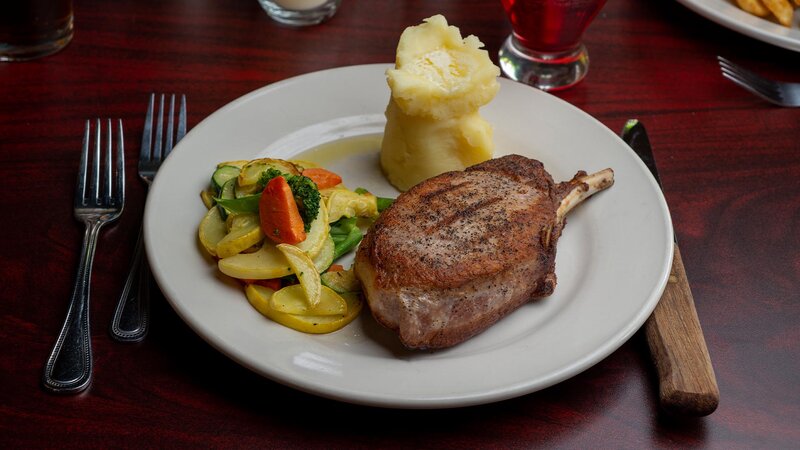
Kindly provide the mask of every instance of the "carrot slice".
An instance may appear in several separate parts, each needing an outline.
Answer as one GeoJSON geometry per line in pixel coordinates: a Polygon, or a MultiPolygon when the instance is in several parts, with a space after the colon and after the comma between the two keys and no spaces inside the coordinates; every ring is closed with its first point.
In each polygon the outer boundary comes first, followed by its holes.
{"type": "Polygon", "coordinates": [[[317,185],[318,189],[324,189],[332,187],[342,183],[342,178],[337,174],[322,168],[307,168],[302,173],[302,175],[308,177],[317,185]]]}
{"type": "Polygon", "coordinates": [[[327,270],[327,272],[339,272],[344,271],[344,267],[342,265],[338,264],[332,264],[327,270]]]}
{"type": "Polygon", "coordinates": [[[254,280],[252,284],[257,284],[271,289],[277,291],[281,289],[282,283],[281,279],[276,278],[274,279],[258,280],[254,280]]]}
{"type": "Polygon", "coordinates": [[[279,278],[275,278],[271,279],[236,279],[245,287],[250,284],[256,284],[265,287],[269,288],[275,291],[279,290],[282,286],[282,280],[279,278]]]}
{"type": "Polygon", "coordinates": [[[290,187],[284,177],[278,176],[269,181],[262,193],[259,203],[259,212],[261,229],[268,238],[277,243],[296,244],[306,239],[303,221],[290,187]]]}

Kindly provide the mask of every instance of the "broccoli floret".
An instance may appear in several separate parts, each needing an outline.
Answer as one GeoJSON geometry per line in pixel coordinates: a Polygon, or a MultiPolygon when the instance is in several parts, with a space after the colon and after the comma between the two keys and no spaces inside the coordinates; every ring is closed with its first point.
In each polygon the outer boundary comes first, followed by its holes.
{"type": "Polygon", "coordinates": [[[274,168],[271,167],[266,170],[262,172],[257,183],[258,190],[262,191],[269,182],[269,181],[278,176],[282,176],[282,172],[274,168]]]}
{"type": "Polygon", "coordinates": [[[291,189],[298,207],[299,211],[304,223],[304,228],[307,233],[310,229],[311,223],[316,219],[319,213],[321,196],[316,185],[310,178],[300,175],[284,175],[291,189]]]}

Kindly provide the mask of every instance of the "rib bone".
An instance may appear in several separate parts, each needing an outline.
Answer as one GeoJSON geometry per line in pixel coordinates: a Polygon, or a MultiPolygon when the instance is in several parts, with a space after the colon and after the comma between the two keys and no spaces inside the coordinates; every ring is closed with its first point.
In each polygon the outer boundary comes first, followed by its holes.
{"type": "Polygon", "coordinates": [[[563,199],[556,213],[558,222],[561,223],[569,212],[580,203],[592,195],[613,185],[614,181],[614,173],[612,169],[608,168],[586,176],[585,172],[581,172],[572,179],[569,183],[573,187],[563,199]]]}

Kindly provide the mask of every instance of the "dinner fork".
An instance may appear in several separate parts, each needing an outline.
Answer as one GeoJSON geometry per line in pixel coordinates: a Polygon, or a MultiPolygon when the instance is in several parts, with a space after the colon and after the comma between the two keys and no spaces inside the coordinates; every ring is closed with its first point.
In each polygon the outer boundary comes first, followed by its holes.
{"type": "Polygon", "coordinates": [[[92,266],[99,232],[104,225],[117,219],[123,211],[125,195],[124,141],[122,121],[117,118],[116,149],[116,171],[112,163],[112,143],[114,139],[111,119],[107,119],[106,138],[105,167],[101,174],[101,149],[102,127],[100,119],[96,119],[93,145],[91,145],[91,120],[86,122],[74,201],[74,216],[86,226],[77,274],[66,318],[53,348],[46,362],[43,378],[44,388],[56,393],[77,393],[83,391],[90,384],[93,366],[89,316],[90,282],[92,266]],[[90,158],[90,145],[94,149],[90,158]],[[88,172],[91,158],[91,173],[88,172]]]}
{"type": "MultiPolygon", "coordinates": [[[[143,234],[140,226],[131,266],[113,316],[110,328],[110,332],[113,338],[122,342],[138,342],[144,339],[149,329],[150,270],[146,260],[143,256],[143,234]]],[[[169,154],[174,146],[186,133],[186,95],[181,95],[177,132],[174,127],[175,93],[170,96],[166,135],[163,133],[165,96],[161,93],[154,140],[152,137],[155,94],[151,93],[146,115],[138,168],[139,176],[149,188],[162,162],[169,154]]]]}
{"type": "Polygon", "coordinates": [[[777,105],[788,107],[800,107],[800,83],[781,82],[765,78],[735,64],[723,57],[717,56],[718,60],[723,76],[743,88],[765,100],[777,105]]]}

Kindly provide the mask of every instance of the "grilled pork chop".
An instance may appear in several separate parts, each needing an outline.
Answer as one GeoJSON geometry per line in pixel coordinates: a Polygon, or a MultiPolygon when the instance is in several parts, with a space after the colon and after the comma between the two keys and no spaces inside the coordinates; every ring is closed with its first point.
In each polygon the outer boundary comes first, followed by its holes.
{"type": "Polygon", "coordinates": [[[448,172],[424,181],[398,197],[392,206],[381,214],[360,245],[356,255],[355,274],[361,282],[373,315],[379,323],[398,333],[402,344],[411,349],[429,349],[449,347],[464,341],[482,331],[530,300],[551,294],[556,284],[555,267],[556,244],[565,222],[566,213],[585,198],[613,184],[613,172],[610,168],[589,176],[580,171],[572,180],[556,184],[541,162],[518,155],[510,155],[473,166],[463,171],[448,172]]]}

